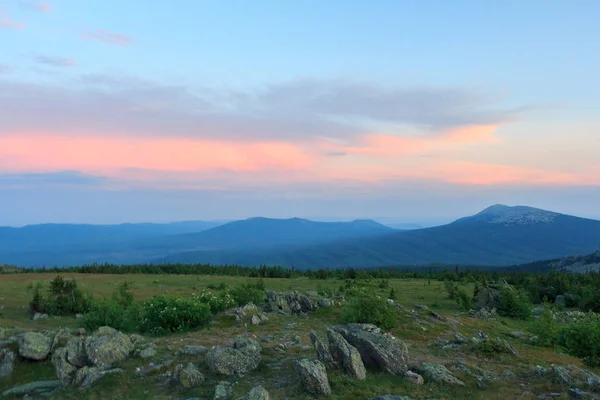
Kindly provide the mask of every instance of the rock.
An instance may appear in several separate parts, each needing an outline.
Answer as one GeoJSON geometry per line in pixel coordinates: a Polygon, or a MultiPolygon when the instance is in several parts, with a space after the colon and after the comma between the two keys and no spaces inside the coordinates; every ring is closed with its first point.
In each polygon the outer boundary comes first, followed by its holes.
{"type": "MultiPolygon", "coordinates": [[[[304,315],[317,309],[320,307],[319,302],[320,298],[314,301],[308,296],[295,291],[289,292],[283,292],[281,293],[268,290],[266,292],[266,303],[264,307],[265,311],[270,312],[274,312],[291,313],[299,315],[304,315]]],[[[326,301],[321,301],[321,305],[327,303],[326,301]]]]}
{"type": "Polygon", "coordinates": [[[63,386],[67,386],[72,384],[75,377],[77,371],[77,367],[68,362],[67,353],[67,348],[58,348],[54,353],[51,360],[56,372],[58,378],[63,386]]]}
{"type": "Polygon", "coordinates": [[[357,349],[346,341],[342,335],[328,328],[327,333],[331,355],[343,368],[347,374],[356,379],[361,380],[366,379],[366,370],[360,354],[357,349]]]}
{"type": "Polygon", "coordinates": [[[320,298],[317,300],[317,304],[319,308],[325,308],[330,307],[333,303],[334,302],[330,299],[326,298],[320,298]]]}
{"type": "Polygon", "coordinates": [[[30,383],[12,388],[3,392],[2,395],[4,398],[12,396],[19,396],[39,394],[49,393],[58,388],[61,384],[59,380],[55,380],[51,381],[39,381],[30,383]]]}
{"type": "Polygon", "coordinates": [[[583,387],[589,390],[596,391],[600,390],[600,377],[589,371],[578,367],[574,365],[559,366],[553,365],[552,368],[552,372],[555,379],[562,385],[573,387],[583,387]]]}
{"type": "Polygon", "coordinates": [[[263,322],[262,321],[259,317],[258,315],[253,315],[251,319],[252,326],[253,325],[257,326],[259,325],[263,322]]]}
{"type": "Polygon", "coordinates": [[[222,346],[215,346],[208,351],[206,355],[206,362],[212,372],[215,373],[229,376],[234,375],[243,375],[257,368],[261,361],[261,346],[253,339],[238,337],[233,348],[222,346]]]}
{"type": "Polygon", "coordinates": [[[217,385],[214,393],[213,400],[226,400],[231,396],[233,389],[233,388],[232,384],[226,381],[220,381],[217,385]]]}
{"type": "Polygon", "coordinates": [[[146,339],[142,336],[138,334],[131,334],[129,337],[132,343],[137,346],[138,345],[145,343],[146,339]]]}
{"type": "Polygon", "coordinates": [[[570,388],[568,394],[568,399],[571,400],[586,400],[590,398],[589,394],[577,388],[570,388]]]}
{"type": "Polygon", "coordinates": [[[316,332],[312,331],[310,334],[310,338],[313,345],[315,349],[317,354],[317,358],[322,362],[323,362],[327,369],[331,369],[337,366],[335,361],[332,356],[328,346],[319,338],[316,332]]]}
{"type": "Polygon", "coordinates": [[[505,340],[498,337],[496,339],[496,343],[497,343],[506,349],[506,351],[516,357],[520,357],[520,355],[518,351],[510,344],[505,340]]]}
{"type": "Polygon", "coordinates": [[[204,376],[193,363],[189,363],[184,367],[178,368],[177,373],[177,380],[180,385],[184,388],[189,389],[194,388],[200,386],[204,382],[205,378],[204,376]]]}
{"type": "Polygon", "coordinates": [[[15,353],[8,349],[2,349],[0,352],[0,380],[8,378],[11,376],[14,370],[14,364],[16,356],[15,353]]]}
{"type": "Polygon", "coordinates": [[[204,355],[209,350],[208,347],[204,346],[190,345],[186,345],[179,350],[179,354],[187,356],[195,356],[204,355]]]}
{"type": "Polygon", "coordinates": [[[414,310],[418,312],[421,311],[429,311],[429,307],[428,307],[425,305],[415,305],[414,308],[414,310]]]}
{"type": "Polygon", "coordinates": [[[530,336],[528,334],[521,331],[514,331],[507,334],[510,336],[517,339],[526,339],[530,336]]]}
{"type": "Polygon", "coordinates": [[[77,330],[77,335],[80,336],[84,336],[86,333],[86,329],[82,327],[77,330]]]}
{"type": "Polygon", "coordinates": [[[407,371],[405,375],[406,380],[413,384],[422,385],[424,384],[424,380],[422,376],[416,373],[411,371],[407,371]]]}
{"type": "Polygon", "coordinates": [[[488,287],[484,287],[479,290],[476,298],[474,302],[474,308],[477,310],[483,309],[487,310],[496,309],[500,306],[500,291],[496,288],[488,287]]]}
{"type": "Polygon", "coordinates": [[[448,320],[447,319],[436,312],[431,310],[429,314],[435,319],[439,321],[440,321],[444,322],[448,320]]]}
{"type": "Polygon", "coordinates": [[[34,332],[27,332],[21,337],[19,345],[19,355],[24,358],[37,361],[46,359],[51,351],[52,339],[40,333],[34,332]]]}
{"type": "Polygon", "coordinates": [[[554,303],[560,307],[565,308],[566,306],[566,299],[564,295],[560,295],[556,296],[554,303]]]}
{"type": "Polygon", "coordinates": [[[405,344],[400,340],[389,335],[379,333],[379,328],[366,324],[349,324],[342,326],[334,327],[333,330],[343,336],[346,341],[357,349],[365,366],[375,368],[394,375],[404,375],[408,369],[408,352],[405,344]]]}
{"type": "Polygon", "coordinates": [[[153,347],[147,347],[139,352],[139,357],[143,359],[148,359],[153,357],[156,356],[157,352],[155,348],[153,347]]]}
{"type": "Polygon", "coordinates": [[[33,314],[32,319],[33,320],[35,321],[44,319],[48,319],[48,314],[43,313],[39,313],[37,312],[33,314]]]}
{"type": "Polygon", "coordinates": [[[111,369],[106,369],[98,367],[89,367],[85,366],[77,370],[75,377],[73,381],[73,385],[78,386],[82,390],[88,389],[105,376],[111,374],[123,373],[125,371],[119,368],[111,369]]]}
{"type": "Polygon", "coordinates": [[[547,374],[547,369],[541,366],[537,365],[534,367],[533,374],[533,375],[539,378],[545,377],[547,374]]]}
{"type": "Polygon", "coordinates": [[[316,396],[323,395],[328,397],[331,393],[331,389],[329,383],[325,366],[321,361],[317,360],[312,361],[305,358],[303,359],[297,360],[294,367],[300,379],[303,388],[309,393],[316,396]]]}
{"type": "Polygon", "coordinates": [[[460,333],[456,333],[453,340],[453,343],[461,345],[470,343],[469,342],[469,340],[467,337],[460,333]]]}
{"type": "Polygon", "coordinates": [[[381,395],[377,397],[370,399],[373,400],[412,400],[410,397],[406,396],[393,395],[389,394],[384,394],[386,395],[381,395]]]}
{"type": "Polygon", "coordinates": [[[135,347],[128,336],[112,328],[104,326],[98,329],[93,336],[86,338],[85,346],[87,355],[92,365],[99,367],[106,367],[111,365],[116,362],[120,362],[128,357],[135,347]]]}
{"type": "Polygon", "coordinates": [[[270,399],[268,391],[263,387],[261,386],[256,386],[249,391],[247,395],[237,400],[268,400],[270,399]]]}
{"type": "Polygon", "coordinates": [[[76,367],[80,367],[87,366],[89,362],[85,347],[85,337],[74,337],[69,340],[65,346],[66,350],[66,357],[68,362],[76,367]]]}
{"type": "Polygon", "coordinates": [[[51,348],[51,352],[53,352],[56,348],[60,347],[64,347],[66,344],[72,337],[71,333],[69,328],[62,328],[57,332],[52,341],[51,348]]]}
{"type": "Polygon", "coordinates": [[[489,337],[486,333],[481,330],[479,330],[477,334],[478,334],[478,339],[483,340],[487,340],[489,337]]]}
{"type": "Polygon", "coordinates": [[[84,318],[84,315],[79,313],[78,313],[76,314],[75,315],[75,319],[79,320],[84,318]]]}
{"type": "Polygon", "coordinates": [[[509,370],[504,370],[501,374],[500,376],[503,378],[508,379],[513,379],[517,377],[517,375],[513,372],[509,370]]]}
{"type": "Polygon", "coordinates": [[[418,367],[419,371],[425,379],[440,383],[446,384],[453,385],[465,386],[464,382],[461,381],[452,375],[448,369],[444,365],[438,364],[433,364],[423,363],[418,367]]]}

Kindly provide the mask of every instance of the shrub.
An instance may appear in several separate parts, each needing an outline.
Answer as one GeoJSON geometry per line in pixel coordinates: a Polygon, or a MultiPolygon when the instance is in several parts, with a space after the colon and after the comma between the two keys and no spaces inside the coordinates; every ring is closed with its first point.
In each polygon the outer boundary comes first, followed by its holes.
{"type": "Polygon", "coordinates": [[[536,343],[541,346],[548,347],[555,347],[558,342],[558,335],[560,326],[552,309],[550,304],[546,303],[539,320],[537,320],[532,324],[530,331],[537,336],[536,343]]]}
{"type": "Polygon", "coordinates": [[[584,363],[592,366],[596,366],[600,365],[600,316],[590,312],[586,317],[568,324],[561,329],[558,335],[558,342],[569,354],[583,359],[584,363]]]}
{"type": "Polygon", "coordinates": [[[42,292],[43,285],[39,284],[35,288],[33,297],[29,305],[31,311],[36,312],[47,313],[53,315],[66,315],[86,312],[89,307],[89,300],[77,286],[75,280],[66,281],[60,276],[58,276],[50,282],[50,287],[45,295],[42,292]]]}
{"type": "Polygon", "coordinates": [[[215,314],[215,313],[224,311],[232,307],[236,306],[237,302],[235,300],[232,295],[227,292],[221,292],[217,295],[207,291],[201,291],[198,295],[194,294],[191,297],[201,303],[208,304],[212,313],[215,314]]]}
{"type": "Polygon", "coordinates": [[[209,304],[199,302],[197,298],[191,297],[182,297],[170,295],[160,295],[152,298],[144,302],[141,307],[140,314],[140,332],[158,335],[166,334],[172,332],[183,332],[191,329],[204,327],[209,324],[212,318],[211,309],[209,304]]]}
{"type": "Polygon", "coordinates": [[[394,288],[391,288],[389,295],[388,294],[388,299],[395,300],[397,300],[397,296],[394,288]]]}
{"type": "Polygon", "coordinates": [[[230,292],[231,295],[236,303],[240,306],[250,303],[258,305],[264,303],[265,293],[264,283],[262,279],[255,283],[242,283],[235,286],[230,292]]]}
{"type": "Polygon", "coordinates": [[[485,339],[487,340],[482,340],[478,342],[474,345],[474,351],[479,354],[486,356],[492,356],[504,353],[509,353],[506,347],[494,341],[489,340],[485,339]]]}
{"type": "Polygon", "coordinates": [[[222,291],[226,290],[228,286],[225,282],[222,282],[217,285],[218,284],[211,284],[207,285],[207,289],[213,290],[222,291]]]}
{"type": "Polygon", "coordinates": [[[512,318],[525,320],[531,318],[531,306],[526,294],[510,287],[501,287],[500,293],[499,304],[497,310],[498,314],[504,316],[512,318]]]}
{"type": "Polygon", "coordinates": [[[362,294],[351,298],[347,305],[342,309],[341,318],[344,323],[368,323],[373,324],[385,329],[390,329],[396,327],[398,318],[398,313],[397,309],[383,298],[370,294],[362,294]]]}
{"type": "Polygon", "coordinates": [[[92,302],[90,309],[84,316],[82,322],[84,327],[88,330],[92,331],[102,326],[108,326],[126,332],[134,332],[139,330],[140,318],[140,311],[139,304],[133,303],[126,307],[114,299],[105,299],[92,302]]]}
{"type": "Polygon", "coordinates": [[[445,280],[444,282],[444,286],[447,292],[448,298],[451,299],[455,299],[456,297],[456,286],[453,282],[449,280],[445,280]]]}
{"type": "Polygon", "coordinates": [[[473,296],[470,296],[465,289],[460,287],[456,287],[455,292],[455,298],[457,303],[463,310],[468,311],[472,308],[473,302],[473,296]]]}
{"type": "Polygon", "coordinates": [[[113,294],[113,300],[122,306],[126,308],[133,304],[134,300],[134,296],[130,291],[130,284],[127,282],[123,282],[113,294]]]}

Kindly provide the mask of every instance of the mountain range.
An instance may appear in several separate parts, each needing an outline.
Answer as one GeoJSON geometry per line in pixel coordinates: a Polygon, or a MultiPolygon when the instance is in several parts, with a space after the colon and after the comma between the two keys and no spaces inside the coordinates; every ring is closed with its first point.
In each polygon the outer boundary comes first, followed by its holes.
{"type": "Polygon", "coordinates": [[[452,265],[506,266],[591,253],[600,249],[600,221],[582,218],[524,206],[494,205],[472,216],[465,217],[445,225],[419,229],[393,229],[372,220],[357,220],[349,222],[317,222],[299,218],[283,219],[254,218],[226,223],[202,221],[162,224],[88,225],[38,225],[19,228],[0,228],[0,263],[27,266],[62,266],[109,262],[121,264],[130,263],[197,263],[255,265],[279,265],[304,269],[353,267],[408,266],[437,264],[452,265]]]}

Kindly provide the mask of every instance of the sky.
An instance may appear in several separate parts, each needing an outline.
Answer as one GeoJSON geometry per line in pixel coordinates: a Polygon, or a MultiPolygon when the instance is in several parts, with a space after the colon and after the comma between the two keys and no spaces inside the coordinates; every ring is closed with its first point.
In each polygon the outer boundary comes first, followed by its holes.
{"type": "Polygon", "coordinates": [[[19,225],[48,222],[103,223],[245,218],[259,216],[279,218],[300,217],[326,220],[363,218],[429,225],[451,221],[497,203],[528,205],[591,218],[600,218],[600,25],[600,1],[537,0],[520,1],[348,0],[165,1],[0,0],[0,225],[19,225]]]}

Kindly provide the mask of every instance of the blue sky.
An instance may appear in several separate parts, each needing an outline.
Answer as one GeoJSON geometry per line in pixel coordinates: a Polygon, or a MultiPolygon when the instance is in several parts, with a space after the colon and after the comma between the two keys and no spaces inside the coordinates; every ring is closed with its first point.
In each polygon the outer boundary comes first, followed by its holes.
{"type": "Polygon", "coordinates": [[[42,222],[110,222],[253,217],[257,215],[342,218],[373,217],[410,222],[451,220],[497,202],[538,206],[591,217],[599,217],[600,163],[597,158],[600,99],[600,66],[599,31],[600,3],[593,1],[451,1],[253,1],[181,1],[177,2],[50,0],[0,0],[0,194],[0,225],[42,222]],[[94,197],[93,205],[80,206],[84,200],[94,197]],[[143,208],[134,200],[144,194],[143,208]]]}

